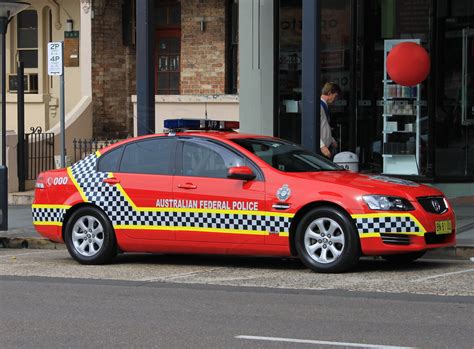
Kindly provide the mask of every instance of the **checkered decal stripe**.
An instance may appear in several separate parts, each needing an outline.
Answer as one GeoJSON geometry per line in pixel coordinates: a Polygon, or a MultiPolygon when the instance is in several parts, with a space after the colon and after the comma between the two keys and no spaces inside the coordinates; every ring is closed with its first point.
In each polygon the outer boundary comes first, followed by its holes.
{"type": "Polygon", "coordinates": [[[284,217],[279,217],[251,214],[235,214],[192,212],[175,212],[175,219],[173,222],[174,226],[205,228],[235,230],[245,231],[280,232],[289,232],[291,219],[284,217]]]}
{"type": "Polygon", "coordinates": [[[291,218],[258,214],[234,214],[207,212],[170,211],[142,211],[134,209],[117,187],[103,183],[103,179],[107,178],[107,173],[96,172],[95,168],[97,161],[97,155],[93,154],[73,165],[71,169],[73,175],[88,201],[100,206],[107,214],[114,226],[154,226],[180,228],[178,227],[191,228],[218,229],[246,231],[254,231],[280,233],[289,233],[291,218]]]}
{"type": "Polygon", "coordinates": [[[417,233],[421,232],[421,230],[417,223],[409,216],[388,216],[384,217],[371,217],[357,218],[355,219],[357,228],[360,234],[369,233],[417,233]]]}
{"type": "Polygon", "coordinates": [[[64,214],[66,213],[66,209],[64,208],[34,208],[36,207],[32,208],[33,221],[36,222],[55,222],[62,223],[64,214]]]}

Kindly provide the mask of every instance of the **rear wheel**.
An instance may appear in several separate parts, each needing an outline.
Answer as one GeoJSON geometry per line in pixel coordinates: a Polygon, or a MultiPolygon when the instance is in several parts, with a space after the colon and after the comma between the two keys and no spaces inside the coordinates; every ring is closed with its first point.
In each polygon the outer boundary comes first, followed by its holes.
{"type": "Polygon", "coordinates": [[[113,228],[109,220],[102,211],[92,207],[83,207],[74,212],[68,221],[66,226],[64,239],[68,250],[71,256],[77,261],[82,264],[102,264],[110,262],[116,255],[117,251],[117,247],[115,235],[113,228]]]}
{"type": "Polygon", "coordinates": [[[419,251],[417,252],[413,252],[401,254],[389,255],[382,255],[382,258],[391,263],[396,264],[407,264],[412,262],[422,257],[426,252],[427,251],[419,251]]]}
{"type": "Polygon", "coordinates": [[[305,215],[298,225],[295,237],[295,244],[298,255],[302,262],[308,267],[317,272],[341,272],[346,271],[354,266],[358,261],[360,254],[360,247],[358,235],[354,225],[348,216],[343,212],[337,209],[328,207],[314,209],[305,215]]]}

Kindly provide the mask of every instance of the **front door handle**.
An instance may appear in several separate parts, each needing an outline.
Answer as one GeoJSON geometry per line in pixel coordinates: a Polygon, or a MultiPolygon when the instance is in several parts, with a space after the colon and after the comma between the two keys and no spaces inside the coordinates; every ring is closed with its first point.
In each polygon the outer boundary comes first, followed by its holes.
{"type": "Polygon", "coordinates": [[[196,189],[197,187],[197,186],[191,183],[186,183],[184,184],[179,184],[177,187],[181,189],[188,189],[186,190],[192,189],[196,189]]]}
{"type": "Polygon", "coordinates": [[[113,185],[120,183],[120,179],[119,181],[118,179],[114,177],[109,177],[111,178],[107,178],[103,179],[103,182],[108,184],[113,185]]]}

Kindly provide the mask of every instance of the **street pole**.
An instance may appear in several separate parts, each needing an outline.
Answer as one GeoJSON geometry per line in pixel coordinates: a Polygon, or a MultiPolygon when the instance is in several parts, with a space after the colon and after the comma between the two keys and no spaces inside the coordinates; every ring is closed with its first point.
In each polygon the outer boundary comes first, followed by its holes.
{"type": "Polygon", "coordinates": [[[320,56],[321,46],[320,42],[321,22],[321,0],[303,0],[302,51],[302,71],[303,69],[302,84],[303,89],[302,98],[303,103],[302,114],[302,145],[306,149],[320,153],[320,94],[321,88],[320,83],[321,79],[320,62],[320,56]]]}
{"type": "Polygon", "coordinates": [[[65,108],[64,77],[64,42],[48,42],[48,76],[59,76],[60,80],[60,146],[61,150],[60,155],[60,164],[61,168],[65,168],[65,108]]]}
{"type": "Polygon", "coordinates": [[[5,42],[6,38],[6,34],[8,23],[8,18],[0,18],[1,44],[1,87],[2,91],[1,96],[2,100],[1,107],[1,114],[2,112],[1,121],[2,125],[1,130],[2,135],[1,165],[6,167],[6,104],[6,44],[5,42]]]}
{"type": "Polygon", "coordinates": [[[17,122],[18,126],[18,142],[17,153],[18,169],[19,191],[21,192],[25,191],[25,180],[26,176],[25,172],[26,168],[25,163],[25,142],[24,127],[25,123],[24,112],[24,62],[20,61],[18,65],[17,77],[18,83],[17,94],[18,98],[17,102],[18,108],[17,122]]]}
{"type": "MultiPolygon", "coordinates": [[[[66,154],[65,147],[65,90],[64,63],[62,59],[62,73],[60,77],[60,132],[61,136],[60,140],[61,146],[61,168],[65,168],[65,152],[66,154]]],[[[62,43],[62,57],[64,57],[64,43],[62,43]]]]}
{"type": "Polygon", "coordinates": [[[5,42],[8,23],[8,17],[1,17],[0,20],[1,55],[1,115],[1,155],[0,178],[0,195],[1,215],[0,230],[4,231],[8,230],[8,172],[6,158],[6,76],[6,46],[5,42]]]}

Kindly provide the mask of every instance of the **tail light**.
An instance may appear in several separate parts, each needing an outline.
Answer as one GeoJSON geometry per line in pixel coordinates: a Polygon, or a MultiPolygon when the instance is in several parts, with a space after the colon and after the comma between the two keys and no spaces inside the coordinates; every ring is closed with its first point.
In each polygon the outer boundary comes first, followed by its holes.
{"type": "Polygon", "coordinates": [[[44,173],[40,173],[37,178],[35,185],[35,188],[38,189],[44,189],[45,187],[45,177],[44,173]]]}

